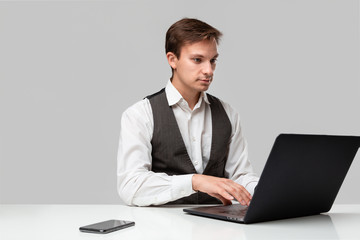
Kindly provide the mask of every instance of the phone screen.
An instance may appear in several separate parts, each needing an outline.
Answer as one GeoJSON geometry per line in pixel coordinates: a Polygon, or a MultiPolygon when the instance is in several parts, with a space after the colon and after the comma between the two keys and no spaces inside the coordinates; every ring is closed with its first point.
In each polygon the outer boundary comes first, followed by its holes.
{"type": "Polygon", "coordinates": [[[107,220],[109,221],[105,221],[89,225],[85,226],[79,228],[79,230],[83,232],[98,233],[107,233],[111,232],[135,225],[135,222],[120,220],[107,220]]]}

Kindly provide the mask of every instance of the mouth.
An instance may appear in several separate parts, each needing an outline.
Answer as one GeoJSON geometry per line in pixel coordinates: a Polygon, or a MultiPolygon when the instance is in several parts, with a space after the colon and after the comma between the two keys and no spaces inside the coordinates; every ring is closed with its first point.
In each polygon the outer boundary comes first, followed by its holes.
{"type": "Polygon", "coordinates": [[[210,84],[212,80],[212,77],[208,77],[210,78],[200,78],[199,81],[203,83],[210,84]]]}

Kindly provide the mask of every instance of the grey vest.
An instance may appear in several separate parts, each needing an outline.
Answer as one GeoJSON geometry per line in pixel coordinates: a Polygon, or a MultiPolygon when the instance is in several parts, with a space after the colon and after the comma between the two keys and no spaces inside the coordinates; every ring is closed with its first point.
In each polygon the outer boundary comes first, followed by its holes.
{"type": "MultiPolygon", "coordinates": [[[[173,112],[171,106],[169,106],[164,88],[159,92],[147,97],[149,99],[152,109],[154,121],[154,130],[151,142],[152,146],[152,171],[157,172],[163,172],[169,175],[177,175],[197,173],[188,154],[173,112]]],[[[219,177],[224,177],[224,170],[228,155],[229,144],[232,128],[230,121],[220,101],[211,95],[207,94],[210,104],[212,120],[212,141],[209,161],[203,173],[204,174],[219,177]]],[[[182,198],[169,203],[171,204],[204,204],[221,203],[219,200],[201,192],[197,192],[187,197],[182,198]]]]}

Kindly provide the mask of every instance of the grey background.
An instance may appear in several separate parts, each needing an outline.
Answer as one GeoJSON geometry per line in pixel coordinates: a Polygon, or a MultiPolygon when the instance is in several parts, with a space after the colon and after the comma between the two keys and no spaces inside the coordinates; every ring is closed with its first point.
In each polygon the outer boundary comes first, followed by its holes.
{"type": "MultiPolygon", "coordinates": [[[[120,203],[116,190],[116,158],[121,114],[130,105],[165,86],[170,74],[164,51],[164,39],[166,31],[171,24],[183,17],[194,17],[206,21],[225,33],[218,50],[220,55],[214,81],[209,92],[228,102],[241,113],[244,131],[250,146],[250,157],[256,172],[260,175],[275,137],[281,132],[331,134],[360,135],[359,13],[359,1],[352,0],[342,1],[321,0],[297,1],[292,0],[234,1],[150,1],[128,1],[96,2],[81,1],[0,2],[0,203],[120,203]]],[[[358,184],[360,180],[360,158],[358,154],[338,196],[336,203],[360,203],[358,184]]]]}

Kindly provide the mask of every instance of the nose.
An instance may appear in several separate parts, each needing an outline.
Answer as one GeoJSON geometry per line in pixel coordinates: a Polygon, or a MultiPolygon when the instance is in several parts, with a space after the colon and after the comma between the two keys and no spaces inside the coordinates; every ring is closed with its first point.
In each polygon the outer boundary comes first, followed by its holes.
{"type": "Polygon", "coordinates": [[[208,61],[204,62],[203,70],[203,74],[208,76],[212,76],[215,69],[215,64],[214,64],[209,61],[210,62],[206,62],[208,61]]]}

